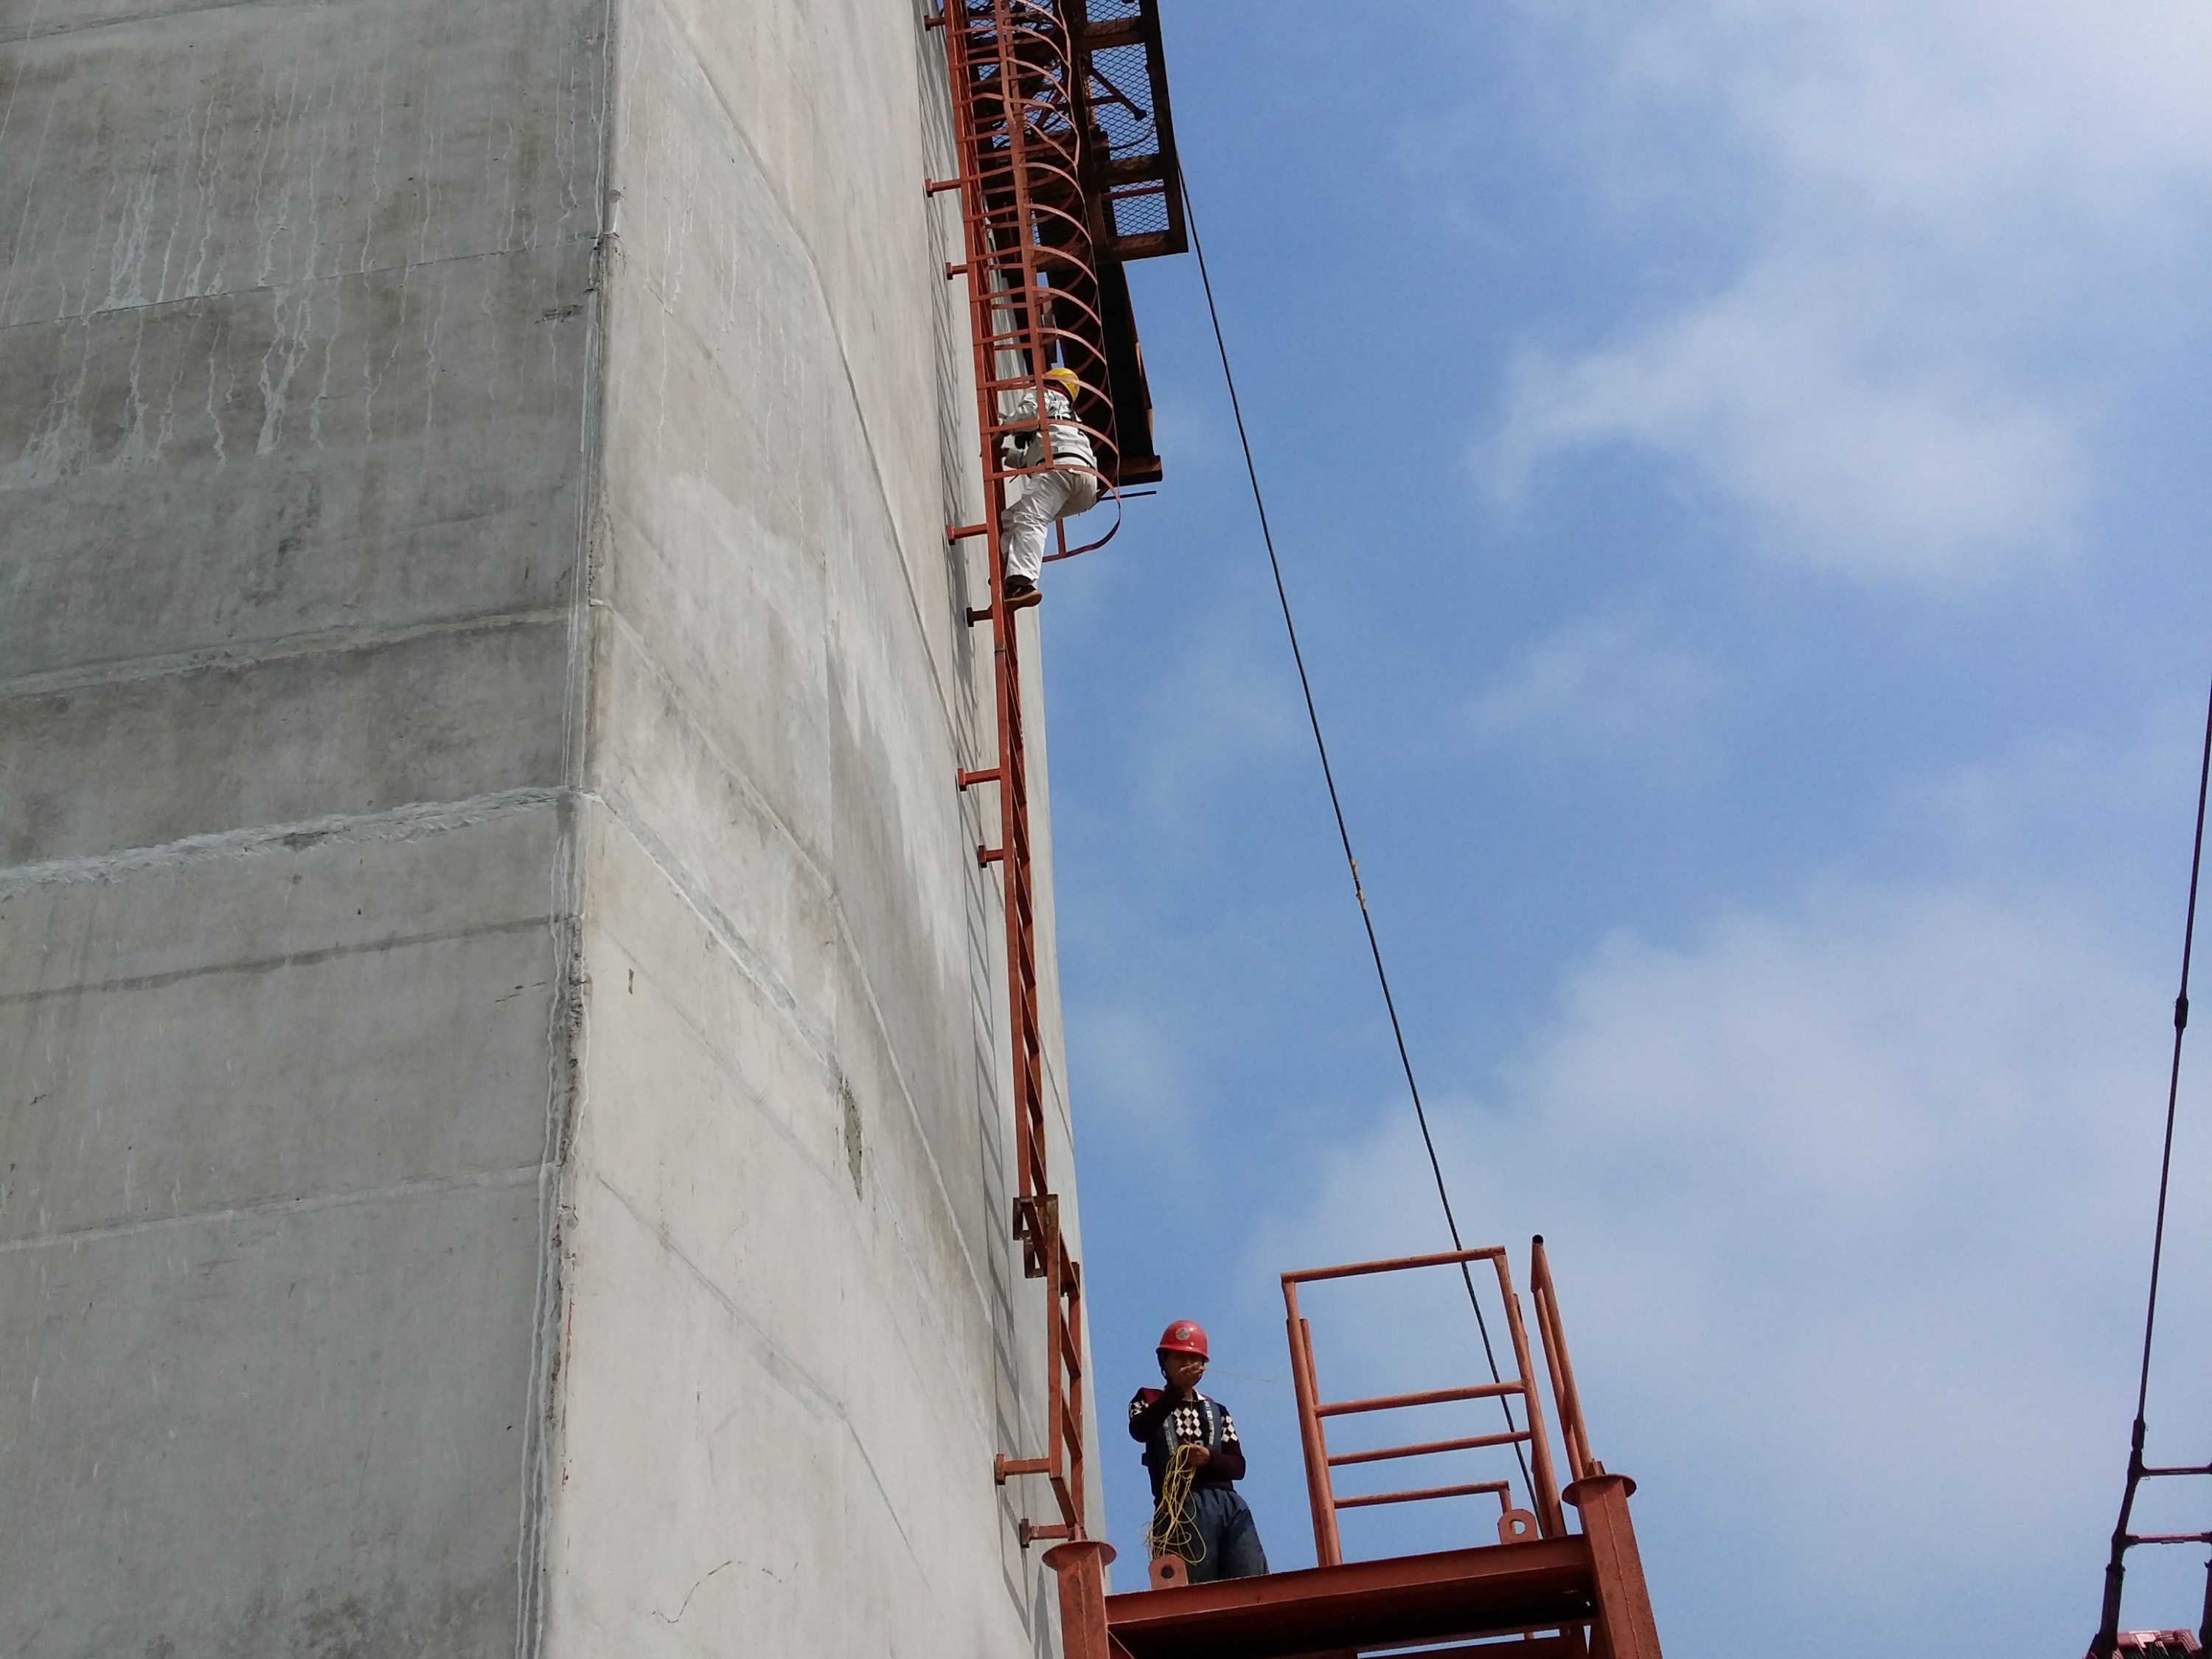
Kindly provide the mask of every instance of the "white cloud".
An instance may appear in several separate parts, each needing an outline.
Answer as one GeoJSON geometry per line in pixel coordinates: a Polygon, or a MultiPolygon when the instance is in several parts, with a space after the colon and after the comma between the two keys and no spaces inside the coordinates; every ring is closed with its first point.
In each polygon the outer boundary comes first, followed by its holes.
{"type": "MultiPolygon", "coordinates": [[[[1558,1011],[1486,1110],[1460,1101],[1435,1109],[1466,1230],[1485,1242],[1550,1237],[1599,1455],[1642,1480],[1644,1542],[1674,1646],[1767,1652],[1775,1620],[1789,1621],[1789,1652],[1839,1656],[1973,1637],[1994,1650],[2041,1630],[2051,1613],[2094,1616],[2100,1547],[2123,1457],[2162,1068],[2164,989],[2088,921],[2060,906],[1942,890],[1833,887],[1784,917],[1729,916],[1686,950],[1618,936],[1570,978],[1558,1011]]],[[[1369,1142],[1344,1149],[1313,1201],[1255,1243],[1255,1261],[1344,1260],[1437,1244],[1423,1152],[1402,1116],[1369,1142]]],[[[2169,1427],[2203,1420],[2203,1286],[2176,1316],[2169,1427]]],[[[2176,1259],[2201,1260],[2207,1229],[2192,1215],[2176,1259]]],[[[2202,1191],[2207,1159],[2192,1140],[2183,1179],[2202,1191]]]]}
{"type": "Polygon", "coordinates": [[[2002,385],[1993,367],[1943,351],[1929,360],[1887,348],[1909,295],[1850,289],[1833,273],[1779,259],[1751,274],[1729,293],[1625,347],[1567,362],[1525,358],[1515,373],[1508,445],[1517,465],[1543,453],[1608,441],[1643,445],[1687,464],[1753,513],[1764,545],[1818,565],[1868,577],[1972,576],[2023,552],[2046,556],[2064,547],[2084,491],[2077,434],[2057,413],[2002,385]]]}
{"type": "Polygon", "coordinates": [[[1517,366],[1486,461],[1495,481],[1513,487],[1541,459],[1585,446],[1626,443],[1672,459],[1748,512],[1764,550],[1864,578],[1948,581],[2068,551],[2094,474],[2094,446],[2116,337],[2141,344],[2189,324],[2187,270],[2199,266],[2212,164],[2212,100],[2203,96],[2212,14],[2184,0],[2087,8],[2058,0],[1880,0],[1840,8],[1804,0],[1678,0],[1650,9],[1591,4],[1538,22],[1584,79],[1582,135],[1602,191],[1616,198],[1725,204],[1753,222],[1732,273],[1709,291],[1583,353],[1529,352],[1517,366]]]}
{"type": "Polygon", "coordinates": [[[1630,614],[1578,618],[1523,649],[1495,680],[1468,702],[1467,726],[1479,739],[1541,744],[1549,752],[1562,749],[1648,752],[1657,745],[1674,751],[1686,743],[1719,688],[1719,675],[1702,657],[1666,639],[1650,620],[1630,614]]]}
{"type": "Polygon", "coordinates": [[[2200,696],[2149,707],[2136,720],[2098,729],[2033,732],[1990,756],[1899,787],[1891,815],[1893,828],[1910,844],[1925,845],[1946,868],[1974,871],[1981,884],[2074,882],[2093,870],[2107,915],[2133,914],[2151,946],[2177,945],[2177,908],[2185,890],[2196,773],[2206,714],[2200,696]]]}

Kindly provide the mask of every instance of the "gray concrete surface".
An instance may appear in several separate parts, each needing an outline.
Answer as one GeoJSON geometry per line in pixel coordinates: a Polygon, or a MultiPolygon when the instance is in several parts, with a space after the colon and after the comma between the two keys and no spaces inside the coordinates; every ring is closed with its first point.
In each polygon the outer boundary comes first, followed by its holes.
{"type": "MultiPolygon", "coordinates": [[[[1038,1441],[1039,1303],[1010,1252],[996,880],[973,862],[986,829],[950,778],[989,745],[986,664],[961,619],[974,572],[940,534],[975,507],[963,314],[939,275],[956,227],[919,184],[949,167],[939,46],[901,0],[179,3],[161,0],[0,0],[0,1652],[32,1658],[1049,1652],[1049,1595],[989,1460],[1038,1441]]],[[[1056,1149],[1066,1170],[1066,1098],[1053,1007],[1056,1149]]]]}

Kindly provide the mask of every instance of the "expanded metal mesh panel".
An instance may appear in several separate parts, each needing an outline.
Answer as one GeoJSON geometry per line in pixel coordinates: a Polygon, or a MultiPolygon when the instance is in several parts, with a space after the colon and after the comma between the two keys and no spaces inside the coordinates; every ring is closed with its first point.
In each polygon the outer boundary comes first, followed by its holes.
{"type": "Polygon", "coordinates": [[[1122,237],[1162,234],[1171,228],[1171,221],[1164,185],[1154,182],[1115,190],[1110,198],[1114,234],[1122,237]]]}
{"type": "Polygon", "coordinates": [[[1157,0],[1061,0],[1068,19],[1079,78],[1077,110],[1085,128],[1083,166],[1102,255],[1126,260],[1180,252],[1186,243],[1176,178],[1171,115],[1166,106],[1157,0]]]}
{"type": "Polygon", "coordinates": [[[1105,47],[1091,54],[1090,96],[1093,119],[1105,135],[1109,155],[1115,161],[1158,155],[1160,137],[1154,110],[1148,51],[1141,43],[1105,47]]]}

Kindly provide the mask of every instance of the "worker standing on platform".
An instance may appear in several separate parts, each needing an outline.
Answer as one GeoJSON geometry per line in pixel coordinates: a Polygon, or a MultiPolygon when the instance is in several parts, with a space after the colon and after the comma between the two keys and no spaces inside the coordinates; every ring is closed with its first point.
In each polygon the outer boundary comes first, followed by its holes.
{"type": "Polygon", "coordinates": [[[1129,1404],[1129,1433],[1146,1446],[1143,1459],[1150,1477],[1156,1507],[1147,1534],[1154,1556],[1171,1553],[1183,1557],[1193,1583],[1265,1574],[1269,1570],[1251,1511],[1232,1484],[1245,1474],[1245,1460],[1233,1420],[1225,1407],[1196,1390],[1209,1360],[1206,1333],[1195,1322],[1178,1320],[1162,1334],[1157,1357],[1167,1387],[1139,1389],[1129,1404]]]}
{"type": "Polygon", "coordinates": [[[1001,441],[1003,458],[1012,467],[1043,467],[1049,453],[1049,470],[1023,474],[1019,497],[1005,511],[1001,520],[1006,598],[1012,605],[1036,601],[1047,538],[1057,520],[1082,514],[1097,504],[1101,479],[1093,447],[1074,414],[1074,400],[1081,382],[1071,368],[1057,366],[1045,371],[1044,414],[1039,416],[1036,392],[1025,391],[1017,402],[1012,418],[1033,423],[1028,431],[1007,434],[1001,441]]]}

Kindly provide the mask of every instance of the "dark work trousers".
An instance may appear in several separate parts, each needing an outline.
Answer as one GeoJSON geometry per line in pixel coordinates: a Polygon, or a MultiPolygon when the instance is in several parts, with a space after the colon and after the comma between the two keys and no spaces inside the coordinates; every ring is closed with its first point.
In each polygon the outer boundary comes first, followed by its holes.
{"type": "Polygon", "coordinates": [[[1199,1486],[1192,1492],[1192,1523],[1205,1547],[1200,1559],[1189,1563],[1188,1580],[1193,1583],[1266,1574],[1269,1569],[1250,1510],[1232,1487],[1224,1486],[1199,1486]]]}

